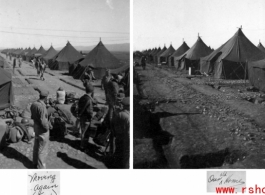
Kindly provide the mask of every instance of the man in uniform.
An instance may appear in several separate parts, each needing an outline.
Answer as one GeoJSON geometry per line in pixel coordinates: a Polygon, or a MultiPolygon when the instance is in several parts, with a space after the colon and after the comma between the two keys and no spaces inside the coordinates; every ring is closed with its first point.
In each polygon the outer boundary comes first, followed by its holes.
{"type": "Polygon", "coordinates": [[[84,76],[82,80],[85,86],[86,83],[92,82],[97,79],[95,78],[94,73],[91,67],[88,67],[88,69],[84,74],[84,76]]]}
{"type": "Polygon", "coordinates": [[[105,92],[106,103],[108,104],[108,95],[107,97],[108,91],[107,93],[108,87],[108,82],[113,78],[111,74],[110,75],[110,70],[108,69],[107,68],[104,76],[102,79],[101,84],[102,91],[103,89],[105,92]]]}
{"type": "Polygon", "coordinates": [[[41,89],[40,92],[40,96],[39,100],[38,100],[32,104],[30,109],[32,114],[31,117],[34,121],[35,141],[33,151],[33,163],[35,168],[41,169],[45,169],[46,167],[45,160],[48,154],[49,133],[49,128],[50,126],[48,120],[48,115],[45,102],[47,101],[47,98],[49,93],[46,89],[41,89]]]}
{"type": "Polygon", "coordinates": [[[16,57],[14,57],[13,62],[13,73],[15,73],[16,61],[16,57]]]}
{"type": "Polygon", "coordinates": [[[87,83],[85,86],[86,90],[86,94],[83,95],[80,99],[78,105],[78,114],[80,118],[81,134],[81,149],[85,149],[86,133],[91,122],[91,120],[93,116],[93,104],[96,104],[96,102],[93,98],[92,95],[94,91],[94,88],[92,84],[91,83],[87,83]]]}
{"type": "Polygon", "coordinates": [[[113,123],[114,123],[115,132],[116,140],[116,154],[115,156],[117,161],[120,162],[122,167],[125,168],[129,168],[129,137],[130,131],[129,133],[130,121],[129,107],[130,105],[130,99],[131,98],[127,97],[121,101],[122,107],[122,109],[118,110],[118,109],[115,111],[113,123]]]}
{"type": "Polygon", "coordinates": [[[108,95],[107,93],[108,97],[109,113],[108,113],[110,125],[112,122],[113,115],[114,109],[114,108],[117,102],[117,98],[119,93],[119,83],[122,78],[122,76],[115,74],[113,75],[113,79],[108,82],[108,87],[107,85],[108,91],[107,89],[108,95]]]}

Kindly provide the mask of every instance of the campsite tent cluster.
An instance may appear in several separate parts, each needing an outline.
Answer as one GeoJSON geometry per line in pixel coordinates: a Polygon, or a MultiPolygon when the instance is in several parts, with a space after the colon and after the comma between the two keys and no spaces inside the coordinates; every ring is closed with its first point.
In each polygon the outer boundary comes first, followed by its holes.
{"type": "MultiPolygon", "coordinates": [[[[16,49],[6,49],[1,52],[8,56],[19,57],[21,56],[24,61],[30,62],[34,58],[42,58],[48,65],[51,70],[68,70],[70,74],[76,79],[82,79],[88,67],[92,67],[96,78],[101,79],[105,73],[105,69],[109,69],[111,73],[116,74],[121,73],[125,73],[124,81],[129,89],[129,65],[125,65],[118,60],[113,54],[111,54],[100,40],[97,46],[92,50],[85,56],[84,56],[79,52],[68,42],[62,50],[58,52],[51,46],[47,51],[41,46],[38,50],[34,47],[33,49],[29,48],[24,49],[20,48],[16,49]]],[[[12,75],[4,69],[3,70],[5,61],[0,55],[0,110],[4,108],[8,107],[13,104],[12,75]]]]}
{"type": "Polygon", "coordinates": [[[16,49],[6,49],[1,52],[12,56],[17,57],[21,56],[23,60],[30,62],[34,58],[42,58],[48,65],[51,70],[68,70],[70,75],[71,75],[76,79],[82,79],[83,76],[88,67],[92,67],[94,69],[95,77],[99,79],[103,77],[105,73],[105,69],[110,69],[111,73],[115,73],[129,69],[129,66],[122,63],[111,53],[107,49],[104,45],[101,40],[93,50],[91,50],[85,57],[79,52],[68,42],[64,48],[59,52],[55,50],[52,45],[47,51],[41,46],[38,50],[34,47],[32,50],[30,47],[25,49],[20,48],[16,49]]]}
{"type": "Polygon", "coordinates": [[[191,69],[193,74],[206,74],[218,79],[249,79],[250,83],[254,86],[265,92],[265,47],[260,43],[256,47],[244,34],[240,27],[235,34],[226,42],[218,48],[214,50],[207,46],[199,36],[196,42],[191,48],[183,41],[182,45],[175,50],[171,44],[169,48],[164,47],[162,50],[159,48],[148,49],[143,51],[142,54],[146,57],[148,62],[160,65],[166,65],[173,66],[180,71],[191,69]]]}

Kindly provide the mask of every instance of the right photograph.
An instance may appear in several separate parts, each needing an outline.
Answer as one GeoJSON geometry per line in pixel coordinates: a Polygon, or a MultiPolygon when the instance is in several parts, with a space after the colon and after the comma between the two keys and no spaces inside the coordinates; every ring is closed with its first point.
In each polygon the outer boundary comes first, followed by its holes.
{"type": "Polygon", "coordinates": [[[241,169],[265,169],[265,47],[265,2],[261,0],[222,0],[166,0],[162,1],[146,0],[133,0],[133,7],[133,85],[133,102],[134,106],[133,117],[133,165],[134,169],[241,169]]]}

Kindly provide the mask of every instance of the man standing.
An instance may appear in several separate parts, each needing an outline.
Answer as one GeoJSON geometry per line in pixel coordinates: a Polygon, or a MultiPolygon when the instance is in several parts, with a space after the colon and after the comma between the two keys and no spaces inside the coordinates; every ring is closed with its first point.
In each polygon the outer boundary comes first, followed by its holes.
{"type": "Polygon", "coordinates": [[[119,83],[122,78],[122,76],[115,74],[113,76],[114,78],[110,81],[108,83],[108,87],[107,85],[108,90],[107,91],[109,109],[109,113],[108,113],[110,125],[112,122],[113,114],[114,110],[114,106],[115,106],[117,102],[117,98],[119,93],[119,83]]]}
{"type": "Polygon", "coordinates": [[[21,68],[22,59],[20,55],[18,59],[19,64],[19,68],[21,68]]]}
{"type": "Polygon", "coordinates": [[[40,63],[39,68],[40,66],[40,79],[44,81],[45,80],[44,75],[44,73],[46,68],[46,64],[44,60],[43,59],[40,63]]]}
{"type": "Polygon", "coordinates": [[[13,62],[13,75],[15,73],[16,61],[16,57],[14,57],[13,62]]]}
{"type": "Polygon", "coordinates": [[[129,168],[129,142],[129,137],[130,131],[129,133],[130,121],[129,107],[130,105],[130,99],[131,98],[127,97],[122,100],[121,105],[122,103],[122,109],[115,111],[114,118],[114,124],[116,140],[116,147],[115,156],[123,168],[129,168]]]}
{"type": "Polygon", "coordinates": [[[112,79],[112,75],[110,74],[110,70],[108,69],[107,68],[104,76],[102,79],[101,84],[102,91],[103,89],[105,92],[106,103],[108,104],[108,95],[107,97],[108,91],[107,93],[108,87],[108,82],[112,79]]]}
{"type": "Polygon", "coordinates": [[[145,56],[142,56],[141,60],[141,64],[143,68],[144,71],[146,68],[146,60],[145,56]]]}
{"type": "Polygon", "coordinates": [[[89,83],[85,85],[86,90],[86,94],[83,95],[80,99],[78,105],[78,114],[80,119],[81,133],[81,149],[85,149],[86,133],[90,125],[92,117],[93,117],[93,103],[96,103],[92,96],[93,92],[94,92],[94,88],[92,84],[89,83]]]}
{"type": "Polygon", "coordinates": [[[84,74],[84,76],[82,80],[85,86],[85,83],[94,82],[92,81],[96,80],[95,75],[94,77],[94,73],[91,67],[88,67],[88,69],[84,74]]]}
{"type": "Polygon", "coordinates": [[[45,160],[48,154],[49,131],[49,127],[48,116],[45,102],[46,102],[49,92],[46,90],[42,89],[41,91],[40,89],[40,96],[39,100],[38,100],[32,104],[30,109],[32,114],[31,117],[34,121],[35,141],[33,151],[33,160],[34,168],[43,169],[47,168],[46,167],[45,160]]]}

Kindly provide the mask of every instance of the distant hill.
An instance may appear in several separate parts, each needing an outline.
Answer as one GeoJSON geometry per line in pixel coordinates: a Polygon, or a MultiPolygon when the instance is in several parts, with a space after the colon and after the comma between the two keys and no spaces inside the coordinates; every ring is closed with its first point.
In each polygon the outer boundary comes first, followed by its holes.
{"type": "MultiPolygon", "coordinates": [[[[107,49],[111,52],[129,52],[130,50],[130,44],[128,43],[125,43],[121,44],[104,44],[107,49]]],[[[97,45],[92,45],[94,46],[73,46],[79,51],[84,51],[82,52],[90,51],[97,45]]],[[[59,51],[63,48],[61,47],[59,48],[54,48],[59,51]]]]}

